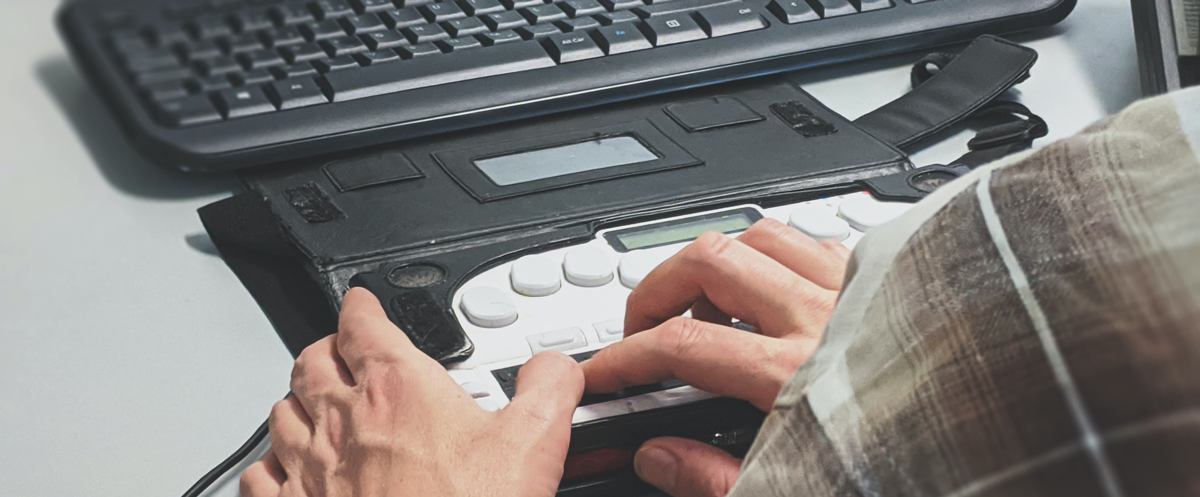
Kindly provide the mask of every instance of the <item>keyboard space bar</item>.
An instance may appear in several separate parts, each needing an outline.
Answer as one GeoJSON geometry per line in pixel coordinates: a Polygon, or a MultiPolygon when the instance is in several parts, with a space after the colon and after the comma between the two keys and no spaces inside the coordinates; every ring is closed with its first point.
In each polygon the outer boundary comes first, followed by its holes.
{"type": "Polygon", "coordinates": [[[537,42],[518,42],[412,59],[366,67],[329,73],[324,76],[325,89],[332,94],[331,100],[338,102],[498,75],[554,66],[555,62],[537,42]]]}

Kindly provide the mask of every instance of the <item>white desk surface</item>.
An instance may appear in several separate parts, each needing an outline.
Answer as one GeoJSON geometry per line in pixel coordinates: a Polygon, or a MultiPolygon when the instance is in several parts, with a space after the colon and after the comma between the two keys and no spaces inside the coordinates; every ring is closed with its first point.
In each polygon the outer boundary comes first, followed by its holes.
{"type": "MultiPolygon", "coordinates": [[[[232,176],[190,176],[155,167],[130,148],[101,103],[68,58],[51,21],[56,2],[48,0],[2,0],[0,42],[6,53],[0,73],[0,310],[0,495],[7,497],[84,496],[176,496],[244,441],[288,388],[291,357],[251,298],[211,249],[195,211],[199,207],[229,195],[237,186],[232,176]]],[[[1140,93],[1128,0],[1084,0],[1060,26],[1011,37],[1038,50],[1042,54],[1031,79],[1019,87],[1022,100],[1049,121],[1052,138],[1064,137],[1136,100],[1140,93]]],[[[908,66],[917,56],[909,55],[806,72],[797,77],[813,95],[852,119],[908,91],[908,66]]],[[[918,165],[952,160],[965,150],[966,133],[916,155],[918,165]]],[[[236,495],[236,480],[220,487],[220,495],[236,495]]]]}

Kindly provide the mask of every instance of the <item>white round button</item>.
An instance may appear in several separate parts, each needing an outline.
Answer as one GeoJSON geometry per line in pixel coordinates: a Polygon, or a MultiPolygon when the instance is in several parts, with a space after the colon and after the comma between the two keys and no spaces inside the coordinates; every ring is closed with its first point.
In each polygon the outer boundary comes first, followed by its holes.
{"type": "Polygon", "coordinates": [[[516,321],[518,316],[517,307],[510,297],[497,288],[481,286],[467,290],[462,296],[461,308],[470,322],[478,326],[488,328],[498,328],[510,325],[516,321]]]}
{"type": "Polygon", "coordinates": [[[865,232],[871,228],[880,226],[898,217],[908,210],[910,204],[890,202],[879,202],[866,194],[854,196],[843,201],[839,207],[839,216],[846,220],[854,229],[865,232]]]}
{"type": "Polygon", "coordinates": [[[563,268],[567,281],[575,285],[583,287],[596,287],[605,285],[613,279],[613,270],[607,253],[597,247],[585,246],[570,250],[564,257],[563,268]]]}
{"type": "Polygon", "coordinates": [[[517,293],[532,297],[538,297],[552,295],[561,289],[561,274],[557,264],[548,258],[536,255],[521,258],[514,262],[510,275],[512,287],[517,293]]]}
{"type": "Polygon", "coordinates": [[[793,210],[789,217],[789,225],[814,239],[818,241],[827,240],[843,241],[850,235],[850,227],[847,222],[837,217],[828,211],[807,205],[802,205],[793,210]]]}
{"type": "Polygon", "coordinates": [[[660,253],[641,251],[636,251],[626,255],[619,260],[618,268],[620,276],[620,280],[623,285],[631,289],[636,288],[647,275],[668,258],[660,253]]]}

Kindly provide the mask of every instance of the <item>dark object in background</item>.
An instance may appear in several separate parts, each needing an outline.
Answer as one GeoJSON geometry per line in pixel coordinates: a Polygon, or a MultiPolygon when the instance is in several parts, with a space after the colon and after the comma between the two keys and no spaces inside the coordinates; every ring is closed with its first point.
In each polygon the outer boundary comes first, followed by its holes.
{"type": "Polygon", "coordinates": [[[1073,9],[1077,0],[667,0],[519,0],[404,0],[364,2],[291,0],[98,0],[67,2],[58,23],[76,62],[112,109],[138,149],[159,164],[191,171],[221,171],[298,159],[630,99],[741,78],[968,41],[980,35],[1008,33],[1057,23],[1073,9]]]}
{"type": "Polygon", "coordinates": [[[1200,0],[1132,0],[1132,5],[1143,92],[1147,96],[1160,94],[1200,84],[1200,0]]]}

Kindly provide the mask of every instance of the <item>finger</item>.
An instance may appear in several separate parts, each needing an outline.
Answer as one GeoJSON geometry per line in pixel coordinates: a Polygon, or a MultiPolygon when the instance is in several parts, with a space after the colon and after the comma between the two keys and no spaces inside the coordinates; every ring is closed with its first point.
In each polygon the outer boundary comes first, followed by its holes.
{"type": "Polygon", "coordinates": [[[840,243],[834,242],[847,256],[843,258],[842,253],[778,221],[768,218],[758,222],[736,239],[778,262],[799,276],[829,290],[840,290],[845,273],[849,253],[840,243]]]}
{"type": "Polygon", "coordinates": [[[292,460],[298,456],[297,452],[308,446],[311,440],[313,432],[313,426],[311,420],[301,404],[292,394],[273,405],[268,421],[272,447],[271,451],[282,461],[292,460]]]}
{"type": "Polygon", "coordinates": [[[243,472],[240,479],[240,496],[245,497],[276,497],[280,495],[285,476],[277,459],[272,451],[268,451],[262,460],[256,462],[247,467],[243,472]]]}
{"type": "Polygon", "coordinates": [[[732,317],[755,324],[767,336],[782,336],[796,333],[812,337],[820,336],[835,301],[836,294],[800,277],[778,262],[740,242],[718,233],[709,233],[702,236],[649,274],[630,295],[626,309],[626,336],[651,328],[681,314],[701,298],[706,298],[719,309],[732,317]]]}
{"type": "Polygon", "coordinates": [[[769,410],[782,387],[817,346],[815,341],[807,342],[771,338],[679,316],[651,330],[634,335],[607,347],[582,364],[588,392],[599,393],[613,392],[628,386],[649,384],[675,379],[710,393],[747,400],[763,411],[769,410]]]}
{"type": "Polygon", "coordinates": [[[348,394],[354,383],[347,367],[337,352],[336,344],[337,338],[336,334],[327,336],[305,348],[297,358],[293,368],[291,380],[291,390],[311,416],[322,412],[319,406],[326,398],[348,394]]]}
{"type": "Polygon", "coordinates": [[[714,324],[725,326],[729,326],[733,323],[729,316],[714,305],[706,298],[700,298],[691,306],[691,317],[698,320],[714,324]]]}
{"type": "Polygon", "coordinates": [[[352,288],[344,295],[340,314],[336,342],[338,352],[350,371],[352,376],[357,379],[374,363],[419,362],[431,360],[416,349],[406,335],[390,321],[377,298],[368,290],[360,288],[352,288]]]}
{"type": "Polygon", "coordinates": [[[640,478],[674,497],[726,497],[740,474],[741,462],[718,448],[692,440],[676,438],[659,438],[645,442],[635,455],[634,468],[640,478]]]}
{"type": "Polygon", "coordinates": [[[546,425],[569,436],[571,419],[584,391],[584,377],[579,365],[576,361],[559,352],[543,352],[535,356],[520,368],[518,375],[515,395],[509,406],[503,411],[506,415],[519,416],[523,419],[545,420],[546,425]]]}

